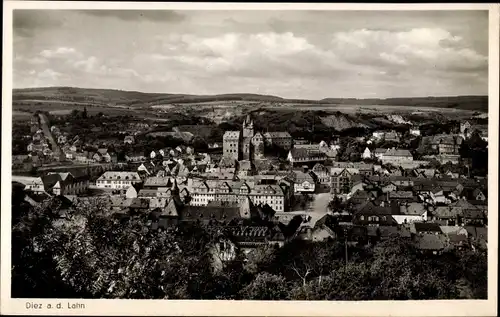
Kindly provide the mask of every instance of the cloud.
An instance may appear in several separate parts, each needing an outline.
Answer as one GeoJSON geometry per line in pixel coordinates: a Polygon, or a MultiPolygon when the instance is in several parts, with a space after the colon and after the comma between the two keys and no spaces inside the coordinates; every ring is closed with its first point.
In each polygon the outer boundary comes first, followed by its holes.
{"type": "Polygon", "coordinates": [[[40,79],[56,80],[63,76],[64,75],[60,73],[51,69],[45,69],[44,71],[37,73],[37,77],[40,79]]]}
{"type": "Polygon", "coordinates": [[[488,16],[477,12],[379,12],[223,11],[168,11],[84,10],[59,13],[40,12],[47,20],[17,22],[20,29],[30,27],[38,30],[36,36],[29,37],[15,36],[15,84],[29,86],[38,77],[28,72],[35,70],[37,74],[49,69],[61,74],[53,84],[117,88],[159,92],[187,93],[263,92],[287,97],[314,98],[352,96],[394,96],[479,94],[487,92],[487,42],[488,16]]]}
{"type": "Polygon", "coordinates": [[[90,15],[101,17],[110,17],[128,21],[137,21],[146,20],[160,22],[179,22],[185,19],[184,15],[175,11],[167,10],[83,10],[79,12],[81,12],[90,15]]]}
{"type": "Polygon", "coordinates": [[[13,12],[13,28],[14,34],[19,36],[28,37],[33,36],[35,31],[45,29],[55,29],[62,26],[65,19],[65,15],[56,10],[45,10],[23,9],[15,9],[13,12]]]}
{"type": "Polygon", "coordinates": [[[40,56],[41,56],[48,59],[55,58],[62,58],[67,57],[72,55],[74,56],[80,54],[74,48],[70,47],[57,47],[59,48],[51,49],[46,49],[40,52],[40,56]]]}

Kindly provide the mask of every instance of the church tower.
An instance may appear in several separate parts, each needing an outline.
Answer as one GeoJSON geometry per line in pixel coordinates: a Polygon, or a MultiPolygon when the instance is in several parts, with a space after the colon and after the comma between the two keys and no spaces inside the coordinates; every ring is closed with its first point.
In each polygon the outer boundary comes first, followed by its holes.
{"type": "Polygon", "coordinates": [[[252,138],[254,135],[254,126],[253,121],[249,113],[243,123],[243,138],[252,138]]]}

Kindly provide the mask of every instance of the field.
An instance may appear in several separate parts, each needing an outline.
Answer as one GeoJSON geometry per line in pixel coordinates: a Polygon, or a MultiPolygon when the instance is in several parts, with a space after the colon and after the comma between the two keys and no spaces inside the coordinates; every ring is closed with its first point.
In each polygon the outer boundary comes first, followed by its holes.
{"type": "Polygon", "coordinates": [[[349,99],[329,98],[321,100],[304,100],[286,99],[274,96],[250,94],[230,94],[207,96],[171,94],[158,94],[102,89],[89,89],[65,87],[51,87],[31,89],[14,89],[13,94],[13,120],[27,120],[30,114],[39,111],[47,111],[51,114],[58,115],[68,115],[74,110],[82,111],[85,107],[91,116],[101,112],[108,116],[127,115],[150,120],[168,122],[169,113],[175,112],[204,117],[217,124],[256,110],[287,111],[321,111],[334,114],[340,112],[355,118],[364,115],[375,115],[398,114],[406,116],[419,116],[426,119],[433,116],[447,116],[454,119],[468,118],[486,112],[488,108],[486,96],[433,97],[415,98],[369,99],[349,99]]]}

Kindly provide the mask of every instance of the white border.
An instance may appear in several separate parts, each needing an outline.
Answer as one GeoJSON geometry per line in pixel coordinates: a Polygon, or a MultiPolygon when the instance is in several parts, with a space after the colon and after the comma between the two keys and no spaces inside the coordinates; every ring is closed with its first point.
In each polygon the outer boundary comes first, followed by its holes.
{"type": "Polygon", "coordinates": [[[5,1],[3,8],[3,58],[2,143],[1,204],[2,208],[1,219],[2,226],[1,237],[1,291],[0,310],[2,314],[75,315],[181,315],[261,316],[429,316],[496,316],[497,297],[498,201],[494,195],[498,192],[498,160],[499,50],[499,4],[306,4],[206,3],[147,3],[91,2],[5,1]],[[326,301],[218,301],[173,300],[32,300],[36,303],[52,304],[74,302],[84,303],[86,308],[82,310],[27,310],[24,305],[30,300],[10,299],[10,250],[11,186],[10,181],[11,163],[12,93],[12,9],[132,9],[151,10],[166,9],[189,10],[431,10],[489,10],[489,172],[488,185],[490,194],[488,204],[489,230],[489,257],[488,300],[420,301],[370,301],[364,302],[326,301]]]}

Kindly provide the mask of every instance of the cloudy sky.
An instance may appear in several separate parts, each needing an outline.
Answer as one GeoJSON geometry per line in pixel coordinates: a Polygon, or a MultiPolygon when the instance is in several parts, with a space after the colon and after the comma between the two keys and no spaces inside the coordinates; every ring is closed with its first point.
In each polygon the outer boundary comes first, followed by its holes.
{"type": "Polygon", "coordinates": [[[292,98],[354,97],[358,98],[487,94],[488,46],[488,11],[101,11],[14,10],[14,54],[13,75],[15,87],[71,86],[93,88],[110,88],[151,92],[209,94],[244,92],[270,94],[292,98]]]}

